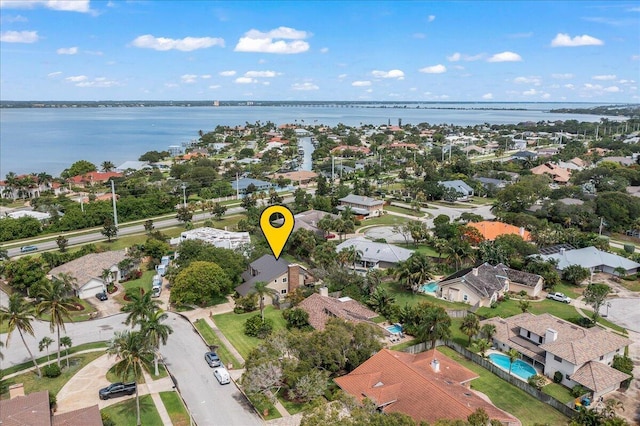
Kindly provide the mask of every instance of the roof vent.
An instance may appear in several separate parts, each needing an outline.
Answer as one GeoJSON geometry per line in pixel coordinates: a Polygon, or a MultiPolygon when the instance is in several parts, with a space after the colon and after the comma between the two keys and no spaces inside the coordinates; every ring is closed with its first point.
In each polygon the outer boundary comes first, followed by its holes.
{"type": "Polygon", "coordinates": [[[379,387],[384,386],[384,383],[380,381],[376,383],[373,387],[379,387]]]}

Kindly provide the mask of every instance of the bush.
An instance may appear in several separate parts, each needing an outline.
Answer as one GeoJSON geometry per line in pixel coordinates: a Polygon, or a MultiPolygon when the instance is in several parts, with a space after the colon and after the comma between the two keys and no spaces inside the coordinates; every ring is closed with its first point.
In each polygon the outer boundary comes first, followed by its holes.
{"type": "Polygon", "coordinates": [[[554,374],[553,379],[554,383],[561,383],[563,378],[563,374],[559,371],[556,371],[554,374]]]}
{"type": "Polygon", "coordinates": [[[103,412],[101,412],[101,417],[103,425],[104,426],[116,426],[116,424],[107,413],[103,412]]]}
{"type": "Polygon", "coordinates": [[[42,371],[45,377],[52,378],[53,378],[57,377],[61,375],[61,370],[59,366],[55,363],[53,363],[47,365],[42,368],[42,371]]]}
{"type": "Polygon", "coordinates": [[[584,394],[589,390],[580,385],[577,385],[573,387],[570,392],[573,397],[576,398],[584,394]]]}
{"type": "Polygon", "coordinates": [[[523,298],[527,297],[527,293],[526,290],[522,290],[517,294],[522,298],[523,298]]]}
{"type": "Polygon", "coordinates": [[[623,247],[624,251],[629,254],[633,254],[635,251],[635,245],[633,244],[624,244],[623,247]]]}
{"type": "Polygon", "coordinates": [[[592,319],[584,317],[578,317],[580,318],[575,318],[570,321],[573,322],[578,325],[585,328],[591,328],[595,325],[592,319]]]}
{"type": "Polygon", "coordinates": [[[253,311],[257,309],[257,298],[255,293],[251,293],[245,296],[239,296],[235,297],[235,302],[234,313],[240,314],[249,312],[253,311]]]}
{"type": "Polygon", "coordinates": [[[546,383],[546,379],[541,375],[534,375],[528,378],[528,384],[534,387],[538,390],[542,389],[546,383]]]}
{"type": "Polygon", "coordinates": [[[57,404],[57,395],[51,392],[49,394],[49,404],[51,409],[52,409],[56,408],[57,404]]]}
{"type": "Polygon", "coordinates": [[[261,315],[254,315],[245,321],[244,328],[244,332],[246,335],[263,339],[270,335],[273,329],[273,321],[269,319],[265,319],[263,322],[261,315]]]}

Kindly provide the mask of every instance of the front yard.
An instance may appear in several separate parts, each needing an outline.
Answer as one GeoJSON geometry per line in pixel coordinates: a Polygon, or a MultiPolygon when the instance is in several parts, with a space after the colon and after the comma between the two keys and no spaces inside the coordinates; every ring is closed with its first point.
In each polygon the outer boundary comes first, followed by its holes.
{"type": "MultiPolygon", "coordinates": [[[[117,426],[136,426],[136,399],[132,398],[125,401],[120,402],[105,408],[101,410],[101,413],[108,416],[117,426]]],[[[141,425],[159,425],[163,424],[151,396],[149,395],[144,395],[139,397],[140,405],[141,425]]]]}

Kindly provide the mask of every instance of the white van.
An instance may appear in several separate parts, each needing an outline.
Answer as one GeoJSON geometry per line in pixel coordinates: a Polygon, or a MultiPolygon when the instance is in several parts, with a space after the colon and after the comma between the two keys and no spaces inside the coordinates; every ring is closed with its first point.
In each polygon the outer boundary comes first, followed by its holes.
{"type": "Polygon", "coordinates": [[[159,297],[162,291],[162,287],[163,286],[160,285],[152,287],[152,297],[159,297]]]}
{"type": "Polygon", "coordinates": [[[214,375],[218,381],[221,385],[228,384],[230,383],[230,376],[228,372],[225,368],[221,367],[214,369],[214,375]]]}
{"type": "Polygon", "coordinates": [[[166,274],[168,266],[166,265],[161,264],[156,266],[156,270],[158,275],[163,276],[166,274]]]}
{"type": "Polygon", "coordinates": [[[162,277],[159,275],[154,275],[152,281],[152,287],[161,286],[162,284],[162,277]]]}

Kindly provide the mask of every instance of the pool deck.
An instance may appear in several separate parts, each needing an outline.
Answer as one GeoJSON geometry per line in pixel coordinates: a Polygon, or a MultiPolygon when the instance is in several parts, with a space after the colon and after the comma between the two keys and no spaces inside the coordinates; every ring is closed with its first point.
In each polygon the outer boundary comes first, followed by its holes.
{"type": "MultiPolygon", "coordinates": [[[[486,352],[487,361],[488,360],[491,362],[489,359],[489,355],[494,354],[498,354],[502,355],[507,356],[507,354],[498,350],[492,349],[491,349],[486,352]]],[[[527,364],[529,365],[535,370],[538,375],[544,375],[541,369],[537,368],[532,365],[528,363],[527,364]]],[[[528,380],[526,380],[512,372],[511,375],[521,380],[526,382],[528,380]]],[[[508,373],[510,371],[492,362],[495,366],[508,373]]],[[[524,362],[527,362],[519,358],[517,359],[520,360],[524,362]]]]}
{"type": "Polygon", "coordinates": [[[385,332],[385,347],[389,347],[397,345],[414,339],[414,337],[407,335],[403,333],[397,334],[391,334],[387,328],[396,324],[394,323],[384,322],[377,325],[381,326],[385,332]]]}

